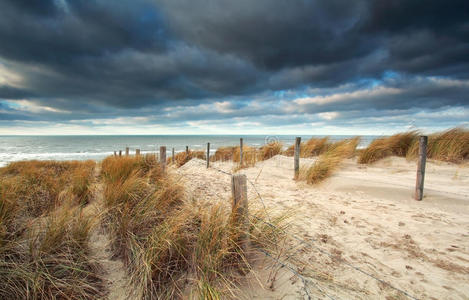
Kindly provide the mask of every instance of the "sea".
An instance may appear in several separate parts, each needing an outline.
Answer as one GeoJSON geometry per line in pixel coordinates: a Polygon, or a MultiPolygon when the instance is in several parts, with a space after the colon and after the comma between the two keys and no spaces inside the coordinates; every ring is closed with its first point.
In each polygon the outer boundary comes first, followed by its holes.
{"type": "MultiPolygon", "coordinates": [[[[159,153],[160,146],[166,146],[169,157],[173,147],[176,152],[185,151],[186,145],[192,150],[205,150],[210,142],[210,150],[213,154],[218,147],[239,145],[240,138],[243,138],[243,144],[248,146],[259,147],[272,142],[282,142],[285,148],[293,144],[296,136],[290,135],[109,135],[105,136],[101,135],[45,136],[22,136],[0,136],[0,167],[6,165],[10,162],[26,160],[86,160],[90,159],[99,161],[119,150],[124,151],[126,147],[130,147],[130,153],[134,154],[136,149],[140,149],[142,154],[151,153],[159,153]]],[[[378,136],[362,136],[359,148],[365,147],[378,136]]],[[[331,140],[336,141],[352,137],[344,135],[329,135],[331,140]]],[[[325,137],[317,135],[313,136],[301,136],[303,142],[312,137],[325,137]]]]}

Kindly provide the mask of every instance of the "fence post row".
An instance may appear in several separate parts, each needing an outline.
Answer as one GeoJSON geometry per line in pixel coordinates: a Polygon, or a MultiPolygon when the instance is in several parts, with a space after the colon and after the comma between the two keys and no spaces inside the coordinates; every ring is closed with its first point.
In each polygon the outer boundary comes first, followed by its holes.
{"type": "Polygon", "coordinates": [[[244,165],[243,164],[243,138],[240,138],[240,166],[244,165]]]}
{"type": "Polygon", "coordinates": [[[210,143],[207,143],[207,148],[206,163],[206,167],[209,168],[210,154],[210,143]]]}
{"type": "Polygon", "coordinates": [[[125,151],[125,155],[128,156],[129,156],[129,147],[126,147],[125,151]]]}
{"type": "Polygon", "coordinates": [[[160,166],[163,172],[165,171],[166,165],[166,146],[161,146],[160,149],[160,166]]]}
{"type": "Polygon", "coordinates": [[[420,136],[419,143],[419,153],[417,171],[416,181],[415,196],[415,200],[419,200],[418,201],[422,200],[423,196],[424,183],[425,171],[426,161],[427,147],[428,137],[426,136],[420,136]]]}
{"type": "Polygon", "coordinates": [[[122,154],[122,150],[119,150],[119,155],[121,158],[122,154]]]}
{"type": "Polygon", "coordinates": [[[238,245],[243,253],[247,253],[249,245],[249,237],[248,233],[249,227],[248,210],[247,187],[247,182],[246,175],[242,174],[233,174],[232,177],[232,196],[233,200],[232,205],[232,213],[234,225],[239,229],[238,245]]]}
{"type": "Polygon", "coordinates": [[[186,154],[189,154],[189,148],[190,147],[186,146],[186,154]]]}
{"type": "Polygon", "coordinates": [[[175,157],[175,150],[176,149],[172,148],[172,162],[174,165],[175,157]]]}
{"type": "Polygon", "coordinates": [[[294,154],[294,179],[298,179],[299,175],[299,170],[300,168],[299,163],[300,153],[301,141],[301,137],[296,137],[295,141],[294,154]]]}

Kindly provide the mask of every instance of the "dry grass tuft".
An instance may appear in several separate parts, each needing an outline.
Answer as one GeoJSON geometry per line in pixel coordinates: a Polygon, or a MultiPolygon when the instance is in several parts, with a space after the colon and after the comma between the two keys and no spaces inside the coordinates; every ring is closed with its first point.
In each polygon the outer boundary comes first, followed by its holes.
{"type": "MultiPolygon", "coordinates": [[[[251,167],[255,165],[255,164],[258,160],[258,152],[256,148],[248,146],[243,146],[243,162],[242,166],[238,166],[242,168],[251,167]]],[[[233,159],[232,157],[233,162],[238,163],[240,162],[240,147],[235,147],[233,155],[233,159]]]]}
{"type": "MultiPolygon", "coordinates": [[[[108,157],[102,163],[101,175],[104,185],[104,211],[99,212],[103,217],[103,226],[110,234],[112,255],[123,260],[131,279],[133,296],[146,299],[184,298],[188,297],[218,299],[235,296],[236,285],[241,265],[245,271],[251,267],[237,242],[240,235],[251,236],[252,251],[259,247],[268,249],[277,245],[276,241],[282,234],[279,230],[266,225],[252,216],[266,217],[260,212],[252,209],[250,229],[242,233],[236,225],[230,208],[223,201],[216,204],[200,199],[196,201],[187,197],[181,184],[169,174],[161,171],[154,156],[108,157]]],[[[90,232],[97,222],[92,216],[82,214],[83,204],[91,198],[89,186],[94,183],[93,169],[94,163],[31,162],[14,164],[0,170],[0,299],[103,299],[107,293],[99,264],[90,255],[90,232]],[[26,181],[28,190],[22,186],[26,181]]],[[[281,224],[282,218],[273,218],[273,224],[281,224]]]]}
{"type": "MultiPolygon", "coordinates": [[[[105,203],[107,211],[104,224],[111,236],[113,255],[123,259],[133,283],[133,294],[134,298],[155,299],[183,298],[192,295],[197,298],[221,299],[224,295],[231,294],[235,288],[233,275],[243,258],[238,247],[229,209],[222,203],[217,204],[207,203],[202,199],[194,201],[185,198],[183,188],[169,174],[153,183],[149,182],[144,172],[135,169],[122,181],[118,176],[108,175],[105,187],[105,203]]],[[[259,223],[253,223],[251,230],[253,242],[258,247],[264,244],[275,244],[273,230],[262,227],[259,223]]],[[[103,172],[115,172],[107,169],[103,163],[103,172]]]]}
{"type": "Polygon", "coordinates": [[[292,157],[290,156],[294,156],[294,151],[295,145],[290,145],[287,149],[282,152],[282,155],[288,156],[292,157]]]}
{"type": "Polygon", "coordinates": [[[218,148],[213,156],[211,156],[211,161],[228,161],[233,159],[236,147],[232,146],[234,147],[229,146],[231,147],[220,147],[218,148]]]}
{"type": "Polygon", "coordinates": [[[101,299],[105,294],[103,283],[97,263],[89,257],[89,235],[94,220],[81,214],[81,205],[91,198],[90,187],[94,162],[45,162],[31,161],[14,163],[0,170],[0,299],[101,299]]]}
{"type": "Polygon", "coordinates": [[[80,207],[61,207],[43,220],[44,225],[29,226],[22,235],[2,245],[0,255],[0,298],[5,299],[100,299],[105,293],[99,267],[89,256],[89,234],[92,224],[92,219],[82,216],[80,207]]]}
{"type": "Polygon", "coordinates": [[[110,156],[103,160],[102,165],[102,174],[105,180],[108,181],[124,180],[130,176],[136,170],[144,175],[151,174],[154,179],[163,176],[157,160],[156,155],[152,154],[145,154],[147,155],[131,156],[110,156]]]}
{"type": "MultiPolygon", "coordinates": [[[[204,151],[189,151],[189,153],[184,152],[180,152],[176,154],[174,160],[177,167],[181,167],[193,158],[203,159],[204,160],[206,159],[206,155],[204,151]]],[[[172,158],[168,158],[168,163],[172,162],[172,158]]]]}
{"type": "Polygon", "coordinates": [[[326,152],[330,144],[329,141],[329,137],[324,137],[326,138],[312,138],[304,143],[302,143],[300,150],[300,156],[303,157],[311,157],[318,156],[323,153],[326,152]]]}
{"type": "Polygon", "coordinates": [[[330,145],[328,150],[324,153],[320,155],[313,165],[306,170],[300,170],[299,180],[306,180],[307,183],[311,184],[315,184],[319,183],[332,175],[335,170],[340,166],[340,164],[344,159],[352,157],[360,140],[358,137],[353,138],[345,140],[334,143],[330,145]]]}
{"type": "MultiPolygon", "coordinates": [[[[420,133],[417,130],[404,133],[400,133],[387,138],[383,138],[375,140],[365,149],[362,152],[359,157],[358,162],[363,164],[375,162],[383,158],[394,155],[413,159],[418,156],[419,146],[419,141],[418,137],[420,133]]],[[[469,130],[462,128],[453,128],[443,132],[435,133],[429,136],[427,151],[427,157],[432,159],[457,163],[460,163],[469,158],[469,130]]]]}
{"type": "Polygon", "coordinates": [[[191,154],[192,158],[196,158],[204,160],[206,160],[206,152],[201,150],[197,150],[199,151],[191,151],[191,154]]]}
{"type": "MultiPolygon", "coordinates": [[[[469,158],[469,130],[462,128],[454,128],[446,131],[430,135],[428,139],[427,152],[427,158],[456,163],[461,163],[469,158]]],[[[407,158],[410,159],[417,158],[419,149],[419,143],[417,138],[416,140],[410,148],[407,154],[407,158]]]]}
{"type": "MultiPolygon", "coordinates": [[[[307,158],[318,156],[327,151],[329,147],[332,143],[329,141],[329,137],[325,137],[323,138],[312,138],[306,141],[301,143],[300,148],[300,157],[307,158]]],[[[284,155],[289,156],[294,156],[294,145],[290,145],[283,153],[284,155]]]]}
{"type": "Polygon", "coordinates": [[[63,198],[72,199],[81,204],[88,202],[91,196],[90,185],[92,177],[92,172],[95,165],[94,161],[76,162],[78,161],[66,162],[44,161],[26,161],[22,162],[14,162],[5,167],[0,169],[0,191],[5,194],[2,198],[6,201],[10,201],[15,203],[22,209],[24,216],[34,217],[38,217],[51,211],[61,203],[63,198]],[[62,198],[60,194],[65,194],[62,198]]]}
{"type": "Polygon", "coordinates": [[[259,151],[259,160],[266,160],[272,158],[272,157],[282,153],[283,145],[281,142],[272,142],[274,143],[269,143],[261,147],[259,151]]]}
{"type": "Polygon", "coordinates": [[[386,157],[394,155],[399,156],[406,156],[408,151],[414,143],[418,140],[419,132],[417,131],[408,131],[410,132],[401,133],[385,138],[376,139],[365,149],[361,153],[358,159],[358,163],[362,164],[366,164],[375,162],[386,157]]]}

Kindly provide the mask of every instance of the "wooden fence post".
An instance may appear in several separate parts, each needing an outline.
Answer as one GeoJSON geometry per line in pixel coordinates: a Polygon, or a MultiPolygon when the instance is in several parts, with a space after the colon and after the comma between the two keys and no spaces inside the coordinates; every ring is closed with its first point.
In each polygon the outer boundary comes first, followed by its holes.
{"type": "Polygon", "coordinates": [[[294,154],[294,178],[295,180],[298,179],[299,173],[299,163],[300,153],[301,141],[301,137],[296,137],[295,141],[294,154]]]}
{"type": "Polygon", "coordinates": [[[237,242],[243,254],[247,253],[249,246],[249,233],[248,235],[249,227],[248,210],[247,187],[247,183],[246,175],[242,174],[233,174],[232,177],[232,215],[234,224],[239,230],[239,236],[237,242]]]}
{"type": "Polygon", "coordinates": [[[140,154],[140,149],[136,149],[136,156],[139,156],[140,154]]]}
{"type": "Polygon", "coordinates": [[[186,146],[186,154],[189,154],[189,148],[190,147],[186,146]]]}
{"type": "Polygon", "coordinates": [[[119,157],[123,156],[122,155],[122,150],[119,150],[119,157]]]}
{"type": "Polygon", "coordinates": [[[420,136],[419,143],[419,153],[417,171],[416,183],[415,194],[415,200],[419,200],[418,201],[422,200],[423,196],[424,183],[425,171],[426,161],[427,147],[428,137],[426,136],[420,136]]]}
{"type": "Polygon", "coordinates": [[[172,148],[172,162],[174,165],[175,157],[175,150],[176,149],[172,148]]]}
{"type": "Polygon", "coordinates": [[[126,147],[125,151],[125,155],[128,156],[129,156],[129,147],[126,147]]]}
{"type": "Polygon", "coordinates": [[[160,149],[160,165],[163,172],[165,171],[166,165],[166,146],[161,146],[160,149]]]}
{"type": "Polygon", "coordinates": [[[209,168],[210,154],[210,143],[207,143],[207,148],[206,163],[206,167],[209,168]]]}
{"type": "Polygon", "coordinates": [[[240,138],[240,166],[244,165],[243,164],[243,138],[240,138]]]}
{"type": "Polygon", "coordinates": [[[114,156],[117,156],[117,152],[115,150],[114,152],[114,156]]]}

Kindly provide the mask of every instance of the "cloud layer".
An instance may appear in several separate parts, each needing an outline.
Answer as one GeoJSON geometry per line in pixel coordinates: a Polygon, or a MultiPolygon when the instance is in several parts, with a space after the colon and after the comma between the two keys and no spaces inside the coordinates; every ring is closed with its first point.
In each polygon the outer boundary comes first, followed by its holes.
{"type": "Polygon", "coordinates": [[[365,133],[372,125],[380,131],[401,130],[410,124],[428,129],[465,124],[469,110],[469,3],[459,0],[449,2],[430,0],[423,3],[417,0],[395,1],[296,0],[292,1],[166,0],[124,0],[120,1],[48,0],[38,1],[4,0],[0,5],[0,134],[26,132],[32,127],[45,133],[53,133],[59,123],[62,127],[75,128],[74,133],[88,132],[113,133],[108,123],[130,132],[145,133],[200,133],[263,132],[294,133],[295,129],[307,133],[344,132],[351,128],[365,133]]]}

